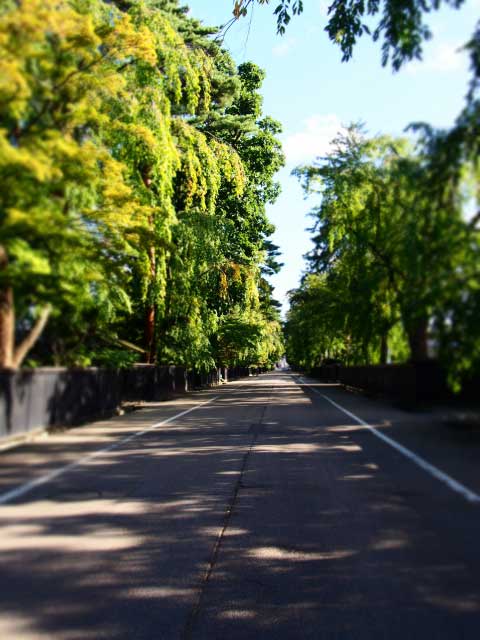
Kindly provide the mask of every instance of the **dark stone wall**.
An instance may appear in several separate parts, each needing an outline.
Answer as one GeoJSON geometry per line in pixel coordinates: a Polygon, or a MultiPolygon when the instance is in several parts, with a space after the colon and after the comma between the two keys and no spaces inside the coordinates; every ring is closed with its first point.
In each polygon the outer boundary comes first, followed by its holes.
{"type": "Polygon", "coordinates": [[[343,385],[361,390],[366,393],[376,396],[386,396],[406,405],[454,403],[478,404],[480,400],[480,381],[478,377],[470,380],[465,380],[461,392],[457,394],[453,393],[448,386],[446,373],[435,360],[422,363],[416,363],[364,366],[351,366],[329,365],[314,368],[310,373],[314,377],[325,382],[337,382],[343,385]]]}
{"type": "MultiPolygon", "coordinates": [[[[46,368],[18,370],[0,370],[0,440],[14,436],[19,436],[35,430],[58,426],[70,426],[112,415],[123,401],[151,401],[165,399],[174,394],[184,393],[193,388],[192,373],[187,373],[183,367],[166,366],[138,365],[124,370],[113,370],[97,368],[74,369],[56,368],[46,368]]],[[[200,378],[200,385],[213,384],[218,381],[218,371],[200,378]]]]}
{"type": "Polygon", "coordinates": [[[175,366],[136,365],[128,369],[114,370],[99,368],[47,368],[12,370],[0,370],[0,441],[41,429],[75,425],[113,415],[122,402],[149,401],[162,400],[172,396],[208,386],[219,385],[222,381],[233,380],[258,373],[262,370],[242,367],[216,369],[206,374],[175,366]]]}
{"type": "Polygon", "coordinates": [[[346,367],[341,367],[339,377],[341,384],[362,389],[371,394],[391,397],[407,405],[412,404],[437,403],[451,395],[447,383],[446,375],[437,363],[431,362],[412,364],[346,367]]]}

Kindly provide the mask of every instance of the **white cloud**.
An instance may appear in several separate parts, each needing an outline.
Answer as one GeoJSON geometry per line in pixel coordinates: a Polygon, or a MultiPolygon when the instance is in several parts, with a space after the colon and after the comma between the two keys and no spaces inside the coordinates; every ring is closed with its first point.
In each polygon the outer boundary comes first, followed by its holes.
{"type": "Polygon", "coordinates": [[[272,48],[272,52],[274,56],[278,57],[282,57],[287,55],[294,48],[297,43],[296,39],[291,37],[286,37],[284,36],[279,44],[272,48]]]}
{"type": "Polygon", "coordinates": [[[338,116],[334,114],[315,114],[303,121],[303,128],[297,132],[287,136],[284,140],[283,147],[287,160],[287,164],[298,164],[304,162],[310,162],[318,156],[323,156],[330,150],[332,141],[340,131],[344,130],[338,116]]]}
{"type": "Polygon", "coordinates": [[[421,73],[448,73],[461,71],[468,67],[468,54],[462,49],[462,45],[444,42],[439,42],[430,47],[427,51],[422,61],[415,61],[411,62],[406,65],[406,71],[413,75],[421,73]]]}

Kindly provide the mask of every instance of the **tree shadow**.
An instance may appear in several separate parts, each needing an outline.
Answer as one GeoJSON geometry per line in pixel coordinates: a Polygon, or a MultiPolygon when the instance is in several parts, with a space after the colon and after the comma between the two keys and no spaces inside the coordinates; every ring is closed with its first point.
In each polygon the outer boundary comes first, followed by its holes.
{"type": "MultiPolygon", "coordinates": [[[[377,462],[382,459],[376,443],[337,412],[319,409],[299,387],[290,383],[277,386],[274,401],[263,410],[271,395],[270,385],[290,378],[265,375],[261,382],[218,391],[220,398],[172,424],[150,432],[71,471],[13,505],[1,507],[2,611],[0,625],[1,637],[92,638],[299,638],[471,638],[480,621],[479,561],[475,548],[480,525],[470,506],[441,495],[429,500],[417,486],[418,476],[408,466],[393,475],[377,462]],[[450,513],[445,527],[445,506],[450,513]],[[213,550],[220,539],[218,555],[213,550]]],[[[141,414],[113,421],[108,434],[99,426],[90,433],[94,447],[96,435],[107,443],[135,431],[141,425],[141,414]]],[[[38,468],[45,470],[66,443],[47,443],[22,450],[25,465],[43,450],[38,468]]],[[[12,454],[3,457],[2,471],[11,481],[18,468],[18,456],[12,454]]],[[[83,452],[82,443],[69,442],[67,460],[83,452]]]]}

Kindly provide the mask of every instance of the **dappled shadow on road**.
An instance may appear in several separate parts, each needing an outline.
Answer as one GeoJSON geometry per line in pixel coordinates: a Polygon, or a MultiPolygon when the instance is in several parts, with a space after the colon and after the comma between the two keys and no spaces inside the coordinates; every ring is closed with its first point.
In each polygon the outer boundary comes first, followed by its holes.
{"type": "MultiPolygon", "coordinates": [[[[13,485],[28,481],[37,475],[75,461],[82,456],[128,437],[156,421],[159,408],[165,407],[165,403],[146,403],[142,410],[112,420],[98,421],[87,426],[54,434],[46,440],[29,444],[1,454],[0,471],[0,493],[7,490],[13,485]],[[31,458],[35,460],[33,466],[24,463],[31,458]]],[[[167,426],[169,435],[174,435],[189,431],[193,436],[195,428],[199,430],[198,436],[214,436],[216,430],[220,429],[223,434],[226,421],[221,415],[225,407],[233,407],[239,415],[238,426],[240,431],[251,426],[248,410],[244,418],[241,410],[256,409],[264,405],[267,392],[259,382],[254,383],[250,382],[238,383],[234,391],[228,387],[213,390],[211,395],[220,396],[216,403],[209,407],[208,421],[198,422],[195,414],[167,426]],[[252,397],[252,389],[256,389],[258,393],[252,397]]],[[[194,394],[186,400],[179,399],[180,409],[176,410],[173,402],[170,414],[165,414],[167,419],[178,411],[191,408],[205,400],[204,394],[194,394]]],[[[160,426],[161,433],[165,433],[165,427],[160,426]]],[[[142,438],[142,446],[147,446],[142,438]]]]}
{"type": "MultiPolygon", "coordinates": [[[[253,438],[252,425],[258,424],[271,389],[260,385],[253,398],[251,385],[240,385],[238,390],[219,390],[219,399],[169,425],[150,432],[86,463],[22,499],[20,504],[0,507],[0,550],[2,597],[1,638],[33,637],[118,638],[171,638],[180,636],[220,531],[245,454],[253,438]]],[[[58,435],[49,441],[2,456],[1,476],[6,487],[14,486],[24,474],[20,463],[33,461],[31,473],[35,477],[144,428],[150,408],[142,412],[108,423],[99,423],[79,432],[58,435]]]]}
{"type": "MultiPolygon", "coordinates": [[[[440,528],[438,503],[427,505],[415,487],[416,476],[398,484],[387,474],[363,433],[327,406],[322,411],[287,377],[269,376],[220,392],[219,400],[95,459],[23,499],[23,504],[0,507],[2,583],[2,638],[221,638],[336,638],[473,637],[468,631],[480,623],[480,591],[465,560],[480,529],[466,531],[465,522],[471,507],[455,502],[448,527],[440,528]],[[224,524],[228,523],[217,558],[212,552],[224,524]],[[210,562],[213,570],[207,583],[204,578],[210,562]],[[193,623],[185,636],[187,618],[193,623]]],[[[88,435],[99,438],[102,445],[139,429],[141,414],[117,421],[111,433],[96,425],[88,435]]],[[[41,446],[40,468],[48,469],[52,455],[65,456],[67,461],[84,452],[85,442],[70,442],[67,456],[63,442],[41,446]]],[[[1,473],[10,480],[18,472],[16,456],[7,457],[1,473]]]]}

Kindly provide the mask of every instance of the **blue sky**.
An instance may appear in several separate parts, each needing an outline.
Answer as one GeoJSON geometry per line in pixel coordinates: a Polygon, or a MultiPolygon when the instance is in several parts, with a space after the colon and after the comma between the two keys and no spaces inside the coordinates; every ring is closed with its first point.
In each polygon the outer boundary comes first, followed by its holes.
{"type": "MultiPolygon", "coordinates": [[[[304,0],[305,12],[291,21],[284,36],[277,36],[275,19],[271,13],[277,2],[271,0],[270,6],[255,7],[252,19],[244,18],[229,30],[224,43],[238,63],[251,60],[266,70],[267,77],[263,87],[264,112],[280,121],[283,126],[282,140],[287,158],[287,166],[277,175],[282,187],[282,194],[276,204],[270,207],[268,213],[277,230],[272,240],[280,246],[285,265],[280,274],[272,278],[276,297],[286,306],[286,292],[297,286],[304,266],[303,255],[310,249],[308,212],[315,202],[305,201],[297,180],[289,174],[295,166],[311,162],[315,157],[327,153],[330,141],[342,126],[355,121],[364,121],[369,132],[399,135],[411,121],[425,121],[437,127],[449,127],[463,106],[468,80],[468,59],[465,52],[458,51],[471,35],[480,13],[480,0],[468,0],[460,10],[446,9],[432,14],[429,23],[434,37],[425,47],[423,61],[409,63],[398,74],[380,66],[380,46],[364,38],[354,51],[354,59],[347,63],[342,63],[339,49],[332,44],[323,31],[329,0],[304,0]]],[[[185,0],[194,16],[211,25],[223,24],[230,19],[233,3],[229,0],[185,0]]]]}

